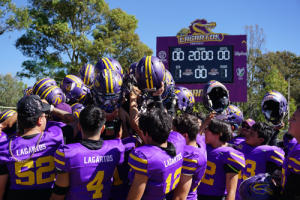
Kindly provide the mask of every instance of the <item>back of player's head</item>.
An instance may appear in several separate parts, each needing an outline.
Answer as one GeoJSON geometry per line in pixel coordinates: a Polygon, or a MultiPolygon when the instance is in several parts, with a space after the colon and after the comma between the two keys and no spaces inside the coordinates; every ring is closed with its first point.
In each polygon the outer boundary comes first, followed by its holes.
{"type": "Polygon", "coordinates": [[[181,134],[187,133],[190,141],[192,141],[196,140],[196,137],[199,132],[200,129],[198,121],[198,118],[192,115],[188,114],[183,114],[178,116],[173,119],[173,124],[175,127],[177,132],[178,132],[181,134]]]}
{"type": "Polygon", "coordinates": [[[170,116],[165,112],[160,110],[157,108],[153,108],[145,113],[141,114],[139,120],[139,127],[142,131],[144,135],[147,133],[152,139],[152,140],[158,144],[161,144],[167,141],[168,138],[172,127],[172,120],[170,116]]]}
{"type": "Polygon", "coordinates": [[[190,114],[196,117],[202,121],[205,120],[206,117],[204,113],[200,112],[193,112],[190,114]]]}
{"type": "Polygon", "coordinates": [[[82,110],[80,114],[79,119],[80,125],[83,133],[88,136],[93,136],[99,133],[99,132],[105,123],[106,119],[105,117],[105,113],[99,108],[94,106],[88,106],[82,110]]]}
{"type": "Polygon", "coordinates": [[[209,131],[210,131],[213,133],[211,134],[220,135],[219,140],[224,143],[232,139],[233,138],[232,133],[231,125],[229,123],[222,120],[217,119],[213,119],[208,126],[209,131]]]}
{"type": "Polygon", "coordinates": [[[263,138],[264,140],[264,142],[260,145],[264,145],[269,143],[272,133],[272,127],[265,122],[257,122],[250,128],[255,132],[257,132],[258,136],[258,138],[263,138]]]}

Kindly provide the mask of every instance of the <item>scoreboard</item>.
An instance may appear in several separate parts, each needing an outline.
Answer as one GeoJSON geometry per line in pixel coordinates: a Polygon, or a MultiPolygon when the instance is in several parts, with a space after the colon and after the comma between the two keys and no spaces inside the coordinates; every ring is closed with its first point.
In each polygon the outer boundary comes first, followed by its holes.
{"type": "Polygon", "coordinates": [[[156,47],[157,57],[161,59],[165,66],[170,72],[175,80],[176,86],[183,86],[191,90],[195,97],[195,101],[201,101],[202,90],[205,84],[211,80],[216,80],[224,84],[229,91],[230,102],[247,102],[247,56],[246,35],[229,35],[221,33],[215,33],[210,30],[217,26],[215,22],[208,23],[205,19],[193,21],[189,28],[189,32],[187,35],[171,37],[157,37],[157,43],[156,47]]]}

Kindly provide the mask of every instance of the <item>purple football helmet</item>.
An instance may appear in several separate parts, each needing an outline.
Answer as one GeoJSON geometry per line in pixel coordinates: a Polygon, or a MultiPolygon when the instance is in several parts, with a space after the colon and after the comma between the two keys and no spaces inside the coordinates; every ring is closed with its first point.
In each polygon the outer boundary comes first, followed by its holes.
{"type": "Polygon", "coordinates": [[[54,79],[48,78],[44,78],[35,83],[35,85],[33,87],[33,93],[34,95],[38,95],[41,96],[42,91],[43,91],[47,88],[51,86],[57,86],[56,81],[54,79]]]}
{"type": "Polygon", "coordinates": [[[85,65],[80,69],[80,70],[77,75],[77,76],[83,80],[84,84],[89,87],[93,86],[93,82],[95,78],[95,67],[93,65],[89,64],[85,65]]]}
{"type": "Polygon", "coordinates": [[[175,82],[171,74],[168,70],[164,70],[166,71],[166,78],[164,91],[162,95],[161,95],[164,102],[165,103],[167,103],[169,96],[170,98],[173,93],[174,93],[175,83],[175,82]]]}
{"type": "Polygon", "coordinates": [[[60,85],[61,90],[66,94],[70,91],[72,84],[84,84],[82,80],[80,80],[82,79],[74,75],[67,75],[62,81],[60,85]]]}
{"type": "Polygon", "coordinates": [[[40,97],[41,99],[45,99],[49,104],[56,106],[57,104],[64,103],[66,99],[65,96],[65,95],[61,89],[59,87],[55,86],[51,86],[51,87],[46,88],[42,93],[40,97]]]}
{"type": "Polygon", "coordinates": [[[78,110],[82,110],[86,107],[85,106],[79,103],[74,103],[76,104],[71,105],[72,111],[73,114],[74,112],[74,111],[78,109],[78,110]]]}
{"type": "Polygon", "coordinates": [[[90,93],[90,89],[85,85],[83,84],[72,84],[71,87],[70,91],[66,94],[66,102],[69,104],[79,103],[86,104],[88,101],[88,95],[86,94],[90,93]]]}
{"type": "Polygon", "coordinates": [[[229,107],[227,109],[227,117],[223,120],[229,122],[230,124],[235,126],[236,129],[239,125],[240,126],[244,119],[243,117],[243,113],[237,106],[233,105],[229,105],[229,107]]]}
{"type": "Polygon", "coordinates": [[[107,112],[111,112],[114,110],[115,106],[120,107],[122,101],[123,95],[123,88],[122,86],[123,80],[122,78],[117,72],[110,69],[105,69],[97,73],[91,93],[92,96],[95,104],[103,109],[107,112]]]}
{"type": "Polygon", "coordinates": [[[137,84],[137,82],[135,76],[135,71],[138,63],[135,63],[131,64],[129,68],[126,72],[124,76],[123,83],[123,85],[126,87],[124,88],[126,93],[128,92],[129,93],[131,89],[132,84],[133,85],[136,86],[137,84]]]}
{"type": "Polygon", "coordinates": [[[195,102],[195,100],[194,96],[190,90],[186,88],[181,86],[177,86],[176,88],[175,86],[175,91],[177,102],[177,108],[186,113],[191,113],[193,111],[193,107],[195,102]]]}
{"type": "Polygon", "coordinates": [[[211,111],[215,111],[220,114],[224,112],[226,110],[230,103],[229,98],[229,93],[225,86],[219,82],[214,80],[211,80],[204,86],[202,100],[205,107],[205,108],[211,112],[211,111]]]}
{"type": "Polygon", "coordinates": [[[6,110],[0,113],[0,123],[2,123],[3,122],[11,116],[15,114],[17,112],[13,110],[6,110]]]}
{"type": "Polygon", "coordinates": [[[33,94],[33,87],[31,86],[23,90],[23,95],[25,96],[29,96],[33,94]]]}
{"type": "Polygon", "coordinates": [[[154,92],[161,87],[161,82],[165,83],[166,79],[166,72],[165,68],[160,59],[154,56],[148,56],[143,58],[139,61],[139,62],[136,68],[135,75],[138,85],[139,89],[143,92],[154,92]]]}
{"type": "Polygon", "coordinates": [[[105,69],[110,69],[117,72],[123,79],[123,71],[122,67],[118,61],[112,58],[102,58],[102,59],[98,61],[95,67],[95,71],[96,75],[101,71],[105,69]]]}
{"type": "Polygon", "coordinates": [[[242,200],[254,200],[252,199],[259,200],[273,200],[277,199],[280,194],[280,187],[276,187],[273,182],[271,176],[268,174],[258,174],[258,175],[250,177],[242,182],[239,188],[239,192],[242,200]]]}
{"type": "Polygon", "coordinates": [[[262,112],[264,115],[266,120],[270,122],[275,125],[278,125],[282,123],[283,119],[287,116],[288,108],[287,102],[286,99],[280,92],[272,90],[272,91],[267,92],[263,98],[261,105],[262,112]]]}

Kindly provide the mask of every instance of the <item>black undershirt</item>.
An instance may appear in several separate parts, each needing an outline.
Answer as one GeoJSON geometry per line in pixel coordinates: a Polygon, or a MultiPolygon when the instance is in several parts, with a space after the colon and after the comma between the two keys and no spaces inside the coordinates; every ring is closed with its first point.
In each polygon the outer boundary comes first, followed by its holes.
{"type": "Polygon", "coordinates": [[[281,195],[278,199],[279,200],[299,200],[300,198],[300,189],[299,191],[300,185],[300,175],[295,173],[291,172],[288,179],[283,191],[281,195]]]}

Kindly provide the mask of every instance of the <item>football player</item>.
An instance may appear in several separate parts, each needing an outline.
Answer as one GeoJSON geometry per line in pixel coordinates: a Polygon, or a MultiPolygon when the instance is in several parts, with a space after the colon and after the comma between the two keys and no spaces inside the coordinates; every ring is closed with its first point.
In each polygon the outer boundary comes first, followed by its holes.
{"type": "Polygon", "coordinates": [[[289,127],[288,132],[295,137],[298,143],[291,151],[287,156],[284,161],[282,171],[283,176],[282,179],[282,194],[280,198],[280,200],[284,200],[289,199],[294,200],[299,199],[300,193],[300,189],[299,191],[300,185],[300,147],[299,143],[300,139],[300,107],[298,106],[296,111],[294,112],[292,117],[289,120],[289,127]]]}
{"type": "MultiPolygon", "coordinates": [[[[174,191],[173,199],[186,199],[193,200],[197,199],[197,189],[205,172],[207,160],[204,149],[205,147],[201,146],[196,140],[200,128],[198,118],[194,116],[187,114],[183,114],[173,119],[173,130],[180,133],[184,137],[186,141],[186,145],[184,149],[182,172],[179,183],[178,184],[174,191]]],[[[167,199],[171,199],[168,195],[167,199]]]]}
{"type": "Polygon", "coordinates": [[[141,200],[139,199],[148,200],[159,200],[164,199],[166,195],[176,187],[180,179],[181,172],[184,152],[185,140],[179,133],[171,131],[172,125],[171,117],[166,112],[156,108],[154,108],[139,116],[139,128],[144,135],[145,145],[132,150],[128,161],[131,168],[128,176],[132,184],[127,199],[130,200],[141,200]]]}
{"type": "Polygon", "coordinates": [[[8,174],[10,175],[11,185],[8,195],[8,199],[23,199],[38,200],[49,199],[51,194],[51,188],[54,182],[56,173],[54,167],[54,154],[59,145],[64,143],[64,139],[67,141],[71,140],[78,131],[78,118],[68,113],[55,108],[51,105],[42,102],[38,96],[34,95],[30,95],[21,99],[17,105],[17,112],[18,124],[22,127],[24,131],[20,137],[11,138],[6,146],[4,151],[0,151],[0,194],[2,195],[5,188],[5,183],[7,182],[8,174]],[[53,126],[45,131],[46,120],[50,111],[57,116],[64,119],[64,121],[67,125],[63,127],[53,126]]]}
{"type": "MultiPolygon", "coordinates": [[[[238,186],[240,185],[243,180],[261,173],[268,173],[272,175],[277,170],[279,170],[282,165],[284,157],[284,152],[280,147],[266,145],[269,141],[272,134],[272,127],[267,124],[268,123],[262,122],[256,122],[249,130],[246,135],[245,140],[238,140],[234,143],[236,150],[242,152],[245,156],[246,161],[246,165],[244,169],[242,169],[239,175],[239,179],[238,186]]],[[[235,199],[239,199],[239,193],[236,194],[237,198],[235,199]]]]}
{"type": "Polygon", "coordinates": [[[51,200],[55,200],[72,199],[109,199],[113,173],[117,165],[122,163],[124,158],[124,147],[120,139],[108,140],[104,141],[99,137],[105,128],[105,113],[100,108],[93,106],[88,106],[81,111],[79,119],[79,126],[81,130],[83,138],[77,143],[66,145],[60,145],[55,154],[55,166],[58,173],[54,186],[51,200]]]}
{"type": "Polygon", "coordinates": [[[209,124],[205,131],[205,139],[207,151],[207,167],[204,175],[198,188],[198,199],[213,200],[222,200],[226,194],[226,200],[234,200],[237,187],[238,175],[239,171],[245,167],[245,159],[243,154],[237,151],[233,148],[228,146],[227,142],[232,138],[232,132],[231,125],[224,121],[216,119],[212,119],[209,124]]]}

